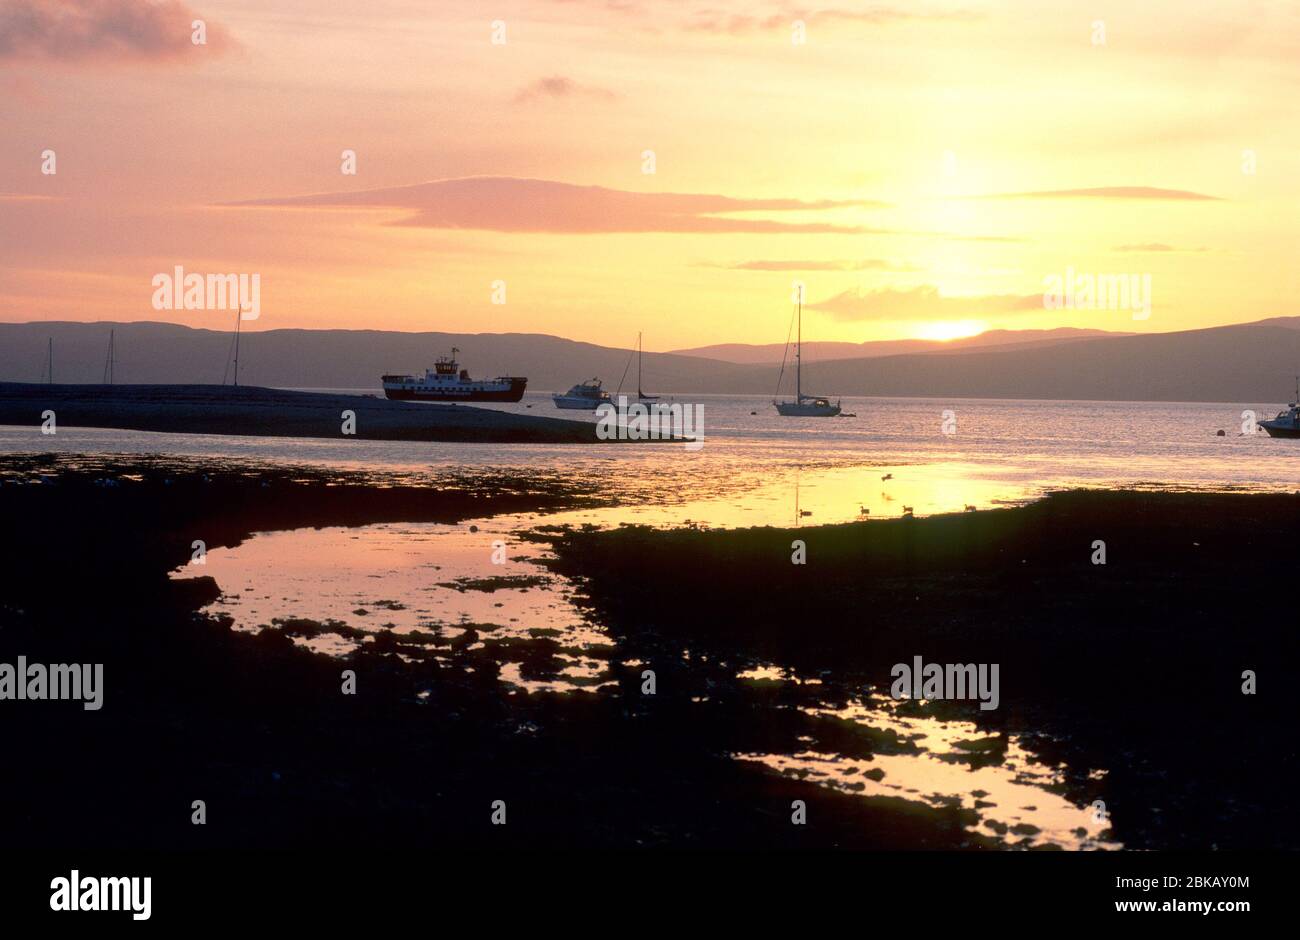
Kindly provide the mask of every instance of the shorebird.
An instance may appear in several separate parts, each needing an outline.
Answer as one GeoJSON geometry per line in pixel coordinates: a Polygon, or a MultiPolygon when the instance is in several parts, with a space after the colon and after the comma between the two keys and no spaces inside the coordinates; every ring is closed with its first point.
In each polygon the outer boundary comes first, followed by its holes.
{"type": "Polygon", "coordinates": [[[972,512],[976,511],[976,506],[967,503],[964,507],[964,511],[968,512],[972,512]]]}
{"type": "Polygon", "coordinates": [[[887,481],[892,479],[893,477],[892,473],[888,473],[881,477],[881,481],[887,481]]]}
{"type": "Polygon", "coordinates": [[[911,516],[913,513],[913,506],[902,506],[904,516],[911,516]]]}
{"type": "Polygon", "coordinates": [[[860,515],[868,515],[870,511],[868,508],[860,506],[860,515]]]}

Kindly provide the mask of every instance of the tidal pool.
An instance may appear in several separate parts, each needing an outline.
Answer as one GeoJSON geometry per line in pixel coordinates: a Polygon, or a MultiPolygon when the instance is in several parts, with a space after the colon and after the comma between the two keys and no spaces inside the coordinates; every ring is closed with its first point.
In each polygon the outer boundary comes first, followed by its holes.
{"type": "MultiPolygon", "coordinates": [[[[673,525],[788,524],[793,495],[785,481],[733,498],[502,516],[451,524],[396,523],[256,533],[237,546],[208,550],[205,564],[178,567],[172,577],[213,576],[222,593],[205,611],[226,619],[239,631],[283,630],[301,647],[339,657],[386,634],[423,646],[437,660],[455,666],[466,652],[502,650],[506,644],[547,644],[546,668],[526,668],[516,655],[500,657],[498,677],[503,696],[621,694],[609,670],[612,664],[641,667],[578,602],[579,586],[547,567],[548,546],[527,534],[551,526],[673,525]]],[[[735,676],[741,687],[794,683],[811,693],[798,707],[807,718],[845,721],[897,746],[877,747],[866,759],[812,746],[783,753],[730,750],[732,759],[864,798],[896,796],[930,807],[950,806],[966,811],[971,831],[1011,847],[1120,848],[1108,838],[1109,820],[1097,821],[1090,808],[1065,799],[1062,769],[1043,762],[1015,734],[991,738],[972,723],[923,715],[867,688],[848,703],[817,700],[819,680],[766,664],[735,676]]],[[[814,522],[843,521],[891,502],[843,497],[844,470],[836,468],[814,476],[804,493],[816,508],[814,522]]],[[[891,482],[879,468],[857,469],[857,486],[887,493],[891,482]]],[[[960,495],[990,500],[1012,493],[968,487],[960,495]]],[[[917,492],[914,503],[928,508],[956,497],[952,493],[925,500],[917,492]]],[[[900,466],[898,490],[922,483],[900,466]]]]}

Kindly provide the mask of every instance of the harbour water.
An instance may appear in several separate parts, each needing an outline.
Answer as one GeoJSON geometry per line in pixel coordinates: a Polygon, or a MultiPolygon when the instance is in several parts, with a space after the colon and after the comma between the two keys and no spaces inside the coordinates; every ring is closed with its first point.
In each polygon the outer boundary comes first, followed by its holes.
{"type": "MultiPolygon", "coordinates": [[[[286,465],[313,464],[403,478],[435,480],[445,472],[518,470],[589,482],[618,501],[621,520],[673,525],[687,523],[732,526],[830,522],[901,515],[906,505],[919,515],[1022,502],[1052,490],[1080,487],[1290,492],[1300,487],[1296,442],[1242,433],[1252,410],[1257,420],[1277,413],[1277,403],[1165,403],[902,399],[848,399],[843,406],[856,417],[817,419],[781,418],[763,397],[692,396],[704,409],[705,446],[693,451],[676,444],[605,444],[600,446],[427,443],[189,435],[61,427],[55,436],[42,435],[38,428],[0,427],[0,453],[166,454],[199,460],[236,460],[286,465]]],[[[520,404],[482,406],[550,416],[559,415],[545,393],[529,393],[520,404]]],[[[565,419],[596,421],[594,414],[563,412],[565,419]]]]}

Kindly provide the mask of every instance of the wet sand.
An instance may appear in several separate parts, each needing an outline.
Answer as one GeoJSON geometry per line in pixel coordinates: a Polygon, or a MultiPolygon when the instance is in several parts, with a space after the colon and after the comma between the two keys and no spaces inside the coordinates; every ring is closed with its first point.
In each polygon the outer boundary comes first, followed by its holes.
{"type": "MultiPolygon", "coordinates": [[[[894,522],[789,530],[540,532],[534,538],[556,541],[556,570],[574,578],[618,645],[598,690],[576,694],[509,694],[509,679],[548,679],[564,670],[556,638],[545,633],[436,646],[420,635],[380,637],[333,658],[301,647],[323,625],[296,621],[251,634],[199,611],[220,593],[213,578],[169,579],[191,556],[191,539],[235,546],[256,531],[405,520],[450,523],[500,514],[603,504],[607,497],[566,481],[513,474],[410,487],[331,471],[188,465],[114,458],[116,465],[47,457],[7,461],[0,476],[0,531],[15,560],[0,570],[0,660],[105,663],[105,707],[92,715],[73,705],[24,703],[0,713],[9,752],[26,756],[24,773],[0,777],[0,799],[23,808],[8,830],[12,845],[50,847],[644,847],[994,848],[1008,844],[994,831],[974,831],[969,809],[840,791],[749,757],[826,749],[885,767],[908,743],[818,712],[874,682],[899,659],[1002,662],[1002,707],[992,714],[950,707],[984,736],[955,743],[969,769],[1006,759],[1005,735],[1025,735],[1062,770],[1072,800],[1107,799],[1124,846],[1296,846],[1295,811],[1285,790],[1296,760],[1286,710],[1278,707],[1295,644],[1283,610],[1256,586],[1290,567],[1300,500],[1284,497],[1077,493],[1020,509],[894,522]],[[819,680],[779,683],[737,673],[767,662],[819,680]],[[1240,668],[1261,670],[1261,696],[1240,696],[1240,668]],[[1088,563],[1092,538],[1108,539],[1109,564],[1099,571],[1088,563]],[[213,825],[189,826],[191,800],[206,799],[213,825]],[[508,801],[510,826],[489,825],[491,800],[508,801]],[[641,695],[641,664],[657,669],[658,695],[641,695]],[[810,563],[792,571],[791,539],[807,541],[810,563]],[[807,801],[811,825],[790,825],[790,802],[807,801]],[[360,694],[340,695],[341,669],[356,670],[360,694]]],[[[486,588],[433,573],[430,581],[486,588]]]]}
{"type": "Polygon", "coordinates": [[[189,385],[55,385],[0,383],[0,424],[40,427],[45,410],[54,411],[59,426],[113,428],[159,432],[313,438],[498,443],[596,443],[594,425],[554,418],[517,415],[459,404],[397,402],[375,397],[303,392],[245,386],[189,385]],[[343,434],[344,411],[355,413],[354,434],[343,434]]]}

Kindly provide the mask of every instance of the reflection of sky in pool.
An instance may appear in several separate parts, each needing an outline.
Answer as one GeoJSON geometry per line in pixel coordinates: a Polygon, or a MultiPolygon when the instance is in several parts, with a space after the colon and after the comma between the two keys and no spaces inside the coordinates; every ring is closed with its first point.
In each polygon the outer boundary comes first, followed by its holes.
{"type": "MultiPolygon", "coordinates": [[[[437,659],[452,663],[462,651],[482,650],[485,641],[551,639],[556,645],[553,673],[529,676],[517,661],[501,661],[499,677],[505,695],[598,693],[610,683],[610,660],[640,665],[621,656],[611,638],[573,603],[575,585],[538,563],[548,554],[544,545],[518,537],[527,529],[549,524],[612,524],[621,511],[598,509],[543,515],[502,516],[454,525],[397,523],[259,533],[234,548],[212,548],[203,567],[188,565],[172,573],[174,577],[212,575],[223,594],[206,612],[230,617],[236,630],[256,631],[280,621],[304,618],[324,624],[327,631],[313,637],[294,636],[295,642],[322,653],[340,655],[385,630],[411,638],[437,637],[430,648],[437,659]],[[333,621],[347,636],[330,633],[333,621]]],[[[1055,845],[1065,848],[1118,848],[1100,837],[1109,824],[1093,822],[1091,810],[1063,799],[1057,769],[1037,761],[1012,734],[999,759],[978,753],[991,742],[974,724],[900,713],[891,699],[865,694],[847,706],[806,704],[801,709],[808,717],[838,719],[897,738],[905,747],[876,749],[868,759],[807,748],[793,753],[736,753],[732,757],[861,797],[896,796],[932,806],[955,806],[973,812],[972,831],[1010,845],[1055,845]]],[[[776,667],[759,667],[737,677],[747,686],[789,682],[816,687],[817,679],[802,680],[776,667]]],[[[683,506],[643,507],[638,521],[672,525],[683,506]]],[[[694,517],[717,524],[737,508],[734,501],[715,514],[705,505],[694,517]]],[[[762,514],[761,495],[752,505],[762,514]]]]}

